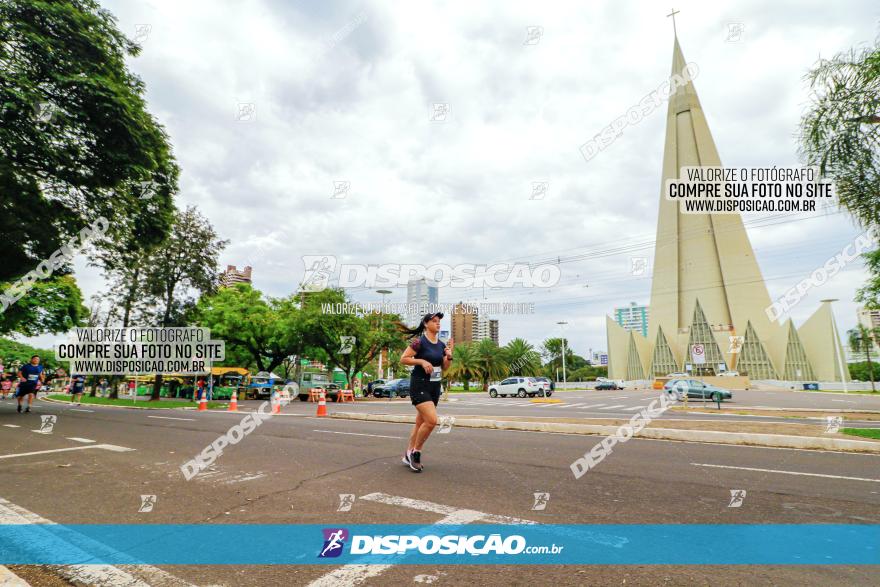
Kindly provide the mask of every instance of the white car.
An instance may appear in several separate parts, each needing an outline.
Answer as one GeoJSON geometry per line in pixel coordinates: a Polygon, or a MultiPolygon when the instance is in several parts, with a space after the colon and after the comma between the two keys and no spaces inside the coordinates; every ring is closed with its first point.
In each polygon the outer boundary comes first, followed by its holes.
{"type": "Polygon", "coordinates": [[[510,377],[498,383],[490,385],[489,390],[489,395],[493,398],[498,397],[515,396],[523,398],[527,396],[532,397],[538,395],[551,395],[549,388],[549,384],[540,382],[530,377],[510,377]]]}
{"type": "Polygon", "coordinates": [[[719,374],[719,376],[728,377],[738,377],[739,375],[738,371],[724,371],[719,374]]]}

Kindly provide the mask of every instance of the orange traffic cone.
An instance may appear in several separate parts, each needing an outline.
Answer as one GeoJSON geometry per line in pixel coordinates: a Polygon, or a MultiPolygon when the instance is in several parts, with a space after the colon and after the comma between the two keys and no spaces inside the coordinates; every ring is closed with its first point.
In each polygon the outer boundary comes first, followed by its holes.
{"type": "Polygon", "coordinates": [[[238,410],[237,399],[237,392],[233,391],[231,396],[231,400],[229,405],[228,407],[228,411],[233,412],[237,412],[238,410]]]}
{"type": "Polygon", "coordinates": [[[207,411],[207,404],[206,393],[203,392],[199,401],[199,404],[198,411],[207,411]]]}
{"type": "Polygon", "coordinates": [[[281,407],[277,391],[274,391],[272,395],[272,414],[281,414],[281,407]]]}
{"type": "Polygon", "coordinates": [[[327,416],[326,400],[326,396],[324,390],[320,391],[320,398],[318,403],[317,412],[316,416],[321,417],[327,416]]]}

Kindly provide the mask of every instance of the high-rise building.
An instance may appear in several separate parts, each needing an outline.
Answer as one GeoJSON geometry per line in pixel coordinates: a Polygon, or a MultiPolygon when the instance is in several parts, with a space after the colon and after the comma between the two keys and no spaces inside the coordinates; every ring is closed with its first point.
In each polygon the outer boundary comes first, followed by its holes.
{"type": "Polygon", "coordinates": [[[439,303],[439,296],[438,287],[430,283],[426,278],[423,277],[418,279],[410,280],[407,285],[407,300],[406,321],[409,326],[413,326],[417,325],[423,316],[430,311],[436,311],[431,308],[439,303]]]}
{"type": "Polygon", "coordinates": [[[245,266],[240,272],[235,265],[227,265],[227,269],[220,274],[220,285],[223,287],[228,287],[240,283],[252,284],[252,266],[245,266]]]}
{"type": "Polygon", "coordinates": [[[614,318],[617,323],[626,330],[639,332],[643,336],[647,337],[648,333],[648,319],[649,311],[647,306],[635,304],[637,302],[630,302],[629,306],[614,308],[614,318]]]}
{"type": "Polygon", "coordinates": [[[489,319],[489,336],[496,344],[500,344],[499,339],[499,321],[496,319],[489,319]]]}
{"type": "Polygon", "coordinates": [[[876,329],[880,328],[880,310],[874,310],[861,307],[857,307],[857,315],[858,323],[870,330],[876,329]]]}
{"type": "Polygon", "coordinates": [[[476,306],[460,302],[454,306],[451,319],[452,325],[452,336],[455,343],[472,342],[476,340],[475,336],[477,329],[478,315],[476,306]]]}
{"type": "Polygon", "coordinates": [[[779,379],[791,381],[839,381],[841,376],[848,377],[839,359],[843,354],[829,299],[798,329],[790,318],[781,324],[767,315],[772,303],[740,214],[682,214],[677,200],[665,198],[667,181],[680,179],[682,166],[722,167],[721,161],[694,86],[686,69],[686,62],[676,36],[673,49],[672,73],[688,81],[674,84],[668,103],[659,209],[647,338],[637,331],[627,331],[609,316],[606,320],[609,357],[609,378],[635,380],[667,375],[690,367],[694,374],[708,375],[732,368],[753,379],[779,379]],[[692,361],[694,346],[702,347],[701,362],[692,361]]]}

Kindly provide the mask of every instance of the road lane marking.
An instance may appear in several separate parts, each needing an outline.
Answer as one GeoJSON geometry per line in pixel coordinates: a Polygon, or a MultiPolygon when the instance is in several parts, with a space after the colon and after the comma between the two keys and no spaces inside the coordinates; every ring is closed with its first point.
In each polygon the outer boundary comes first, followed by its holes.
{"type": "Polygon", "coordinates": [[[692,465],[706,467],[731,469],[752,471],[784,474],[800,476],[807,476],[846,480],[850,480],[871,482],[880,483],[880,479],[865,478],[812,473],[790,471],[758,468],[731,466],[699,463],[691,463],[692,465]]]}
{"type": "Polygon", "coordinates": [[[597,404],[593,404],[581,406],[579,409],[598,408],[607,404],[601,403],[597,404]]]}
{"type": "Polygon", "coordinates": [[[629,407],[624,409],[623,411],[636,411],[644,408],[648,406],[635,406],[633,407],[629,407]]]}
{"type": "Polygon", "coordinates": [[[2,426],[12,428],[20,428],[20,426],[19,425],[9,424],[5,424],[2,426]]]}
{"type": "Polygon", "coordinates": [[[529,520],[480,512],[473,510],[458,508],[432,502],[385,494],[378,492],[362,496],[360,499],[401,507],[436,513],[448,516],[461,512],[472,512],[480,515],[477,519],[489,524],[537,524],[537,522],[529,520]]]}
{"type": "Polygon", "coordinates": [[[195,421],[195,419],[190,418],[170,417],[160,416],[149,415],[146,417],[150,418],[159,419],[178,420],[183,421],[195,421]]]}
{"type": "Polygon", "coordinates": [[[70,408],[69,411],[84,412],[89,413],[93,413],[96,411],[94,410],[83,409],[75,408],[70,408]]]}
{"type": "Polygon", "coordinates": [[[318,432],[339,434],[346,435],[366,436],[373,437],[385,438],[394,439],[402,439],[403,437],[381,435],[361,433],[356,433],[336,431],[316,429],[312,431],[318,432]]]}
{"type": "Polygon", "coordinates": [[[91,439],[76,437],[67,437],[68,440],[71,440],[77,442],[88,444],[95,443],[96,441],[91,439]]]}
{"type": "MultiPolygon", "coordinates": [[[[504,516],[498,516],[474,510],[456,508],[431,502],[389,495],[382,493],[372,493],[359,498],[366,500],[441,514],[446,516],[437,522],[428,526],[428,528],[443,524],[462,525],[482,520],[486,523],[501,524],[536,524],[537,522],[504,516]]],[[[340,585],[349,586],[360,585],[368,579],[380,575],[394,565],[382,565],[350,564],[338,568],[308,584],[308,587],[336,587],[340,585]]]]}
{"type": "MultiPolygon", "coordinates": [[[[150,587],[150,583],[144,581],[116,566],[101,564],[83,564],[79,565],[51,565],[50,568],[74,584],[95,585],[123,585],[127,587],[150,587]]],[[[55,523],[0,497],[0,524],[19,525],[54,525],[55,523]]],[[[132,568],[134,573],[162,587],[195,587],[190,584],[156,567],[149,565],[138,565],[132,568]]],[[[46,548],[50,548],[53,543],[67,551],[76,549],[82,552],[82,559],[87,560],[92,557],[88,553],[107,549],[106,545],[100,544],[85,536],[74,545],[53,534],[48,534],[46,548]]]]}
{"type": "Polygon", "coordinates": [[[123,452],[134,451],[135,449],[109,444],[93,444],[95,445],[80,446],[31,452],[0,455],[0,459],[5,459],[37,455],[73,451],[78,450],[93,449],[97,448],[114,452],[123,452]]]}
{"type": "Polygon", "coordinates": [[[623,408],[627,406],[625,404],[621,404],[619,405],[614,405],[601,408],[603,410],[611,410],[619,408],[623,408]]]}

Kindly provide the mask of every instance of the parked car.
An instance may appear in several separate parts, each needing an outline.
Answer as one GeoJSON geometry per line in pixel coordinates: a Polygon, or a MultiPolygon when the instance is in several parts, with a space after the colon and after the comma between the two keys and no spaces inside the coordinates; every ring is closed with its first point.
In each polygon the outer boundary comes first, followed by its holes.
{"type": "Polygon", "coordinates": [[[388,380],[380,378],[370,382],[367,385],[367,395],[372,395],[374,386],[380,385],[384,385],[388,380]]]}
{"type": "Polygon", "coordinates": [[[724,371],[719,374],[720,376],[729,377],[738,377],[740,372],[736,371],[724,371]]]}
{"type": "Polygon", "coordinates": [[[395,379],[381,385],[374,386],[372,393],[374,397],[385,397],[392,398],[396,397],[403,398],[409,396],[410,386],[410,382],[409,378],[405,378],[401,379],[395,379]]]}
{"type": "Polygon", "coordinates": [[[617,383],[619,382],[608,380],[606,380],[598,382],[594,389],[597,390],[621,390],[625,388],[617,383]]]}
{"type": "Polygon", "coordinates": [[[732,400],[732,392],[728,390],[692,379],[675,379],[668,382],[664,385],[664,394],[675,397],[678,401],[683,400],[686,392],[687,398],[710,399],[713,401],[724,400],[732,400]]]}
{"type": "Polygon", "coordinates": [[[532,397],[539,395],[544,396],[546,391],[546,396],[553,395],[546,384],[530,377],[512,377],[504,380],[499,383],[493,384],[489,387],[489,395],[494,398],[499,396],[503,397],[510,396],[515,396],[523,398],[527,396],[532,397]]]}
{"type": "Polygon", "coordinates": [[[534,379],[540,382],[547,383],[549,384],[549,390],[551,391],[555,391],[555,384],[550,378],[544,377],[535,377],[534,379]]]}

